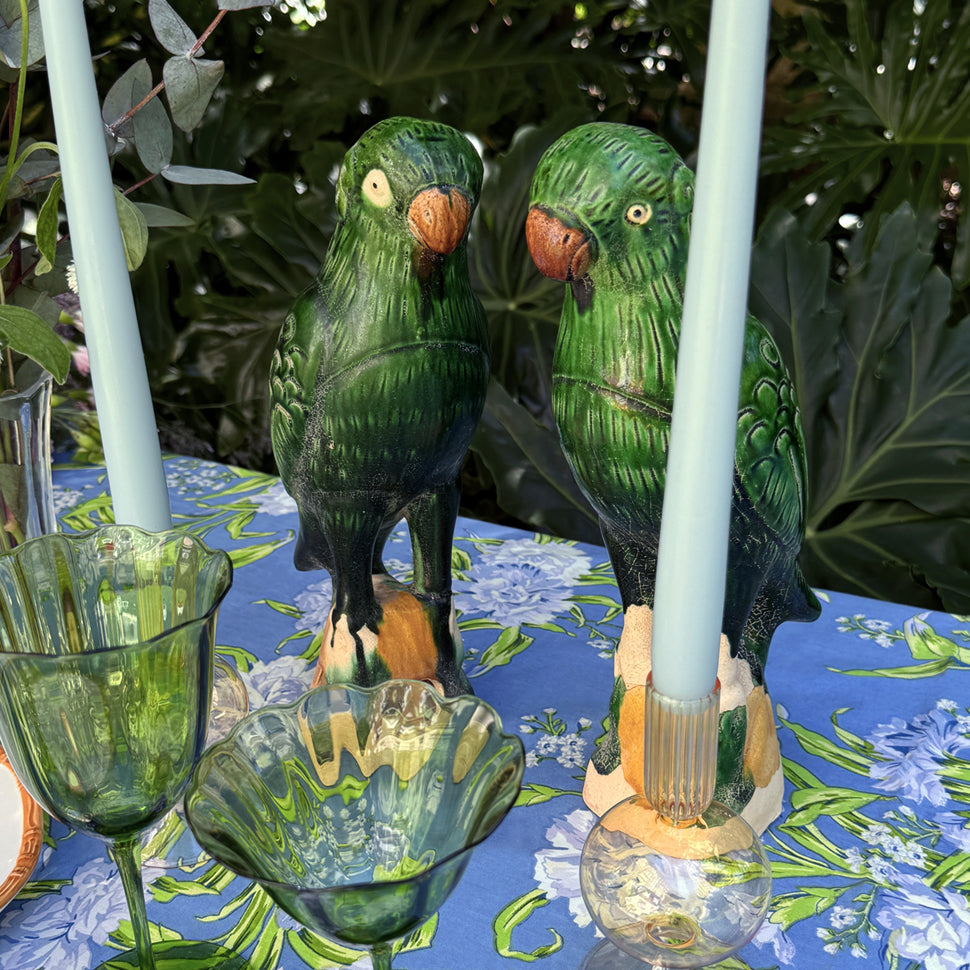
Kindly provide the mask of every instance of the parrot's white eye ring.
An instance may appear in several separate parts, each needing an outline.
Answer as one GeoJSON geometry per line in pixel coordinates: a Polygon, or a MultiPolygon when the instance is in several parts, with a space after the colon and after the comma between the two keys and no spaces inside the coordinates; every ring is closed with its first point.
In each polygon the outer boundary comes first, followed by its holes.
{"type": "Polygon", "coordinates": [[[643,203],[635,203],[629,207],[625,214],[626,221],[634,225],[643,225],[647,223],[652,216],[652,210],[649,204],[643,203]]]}
{"type": "Polygon", "coordinates": [[[387,177],[383,171],[375,168],[368,172],[363,181],[362,192],[369,201],[380,208],[385,208],[390,205],[393,200],[393,195],[387,177]]]}

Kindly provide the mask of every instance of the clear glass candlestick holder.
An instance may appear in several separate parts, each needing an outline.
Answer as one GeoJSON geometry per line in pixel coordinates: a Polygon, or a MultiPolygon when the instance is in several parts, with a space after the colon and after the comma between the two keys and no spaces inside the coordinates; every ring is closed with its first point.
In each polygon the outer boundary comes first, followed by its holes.
{"type": "MultiPolygon", "coordinates": [[[[712,799],[716,767],[719,685],[705,699],[682,701],[659,694],[648,681],[646,693],[644,795],[633,795],[606,812],[588,836],[581,858],[580,881],[583,898],[596,924],[612,944],[629,957],[658,969],[707,967],[733,955],[755,935],[766,914],[771,894],[771,871],[758,836],[736,812],[712,799]]],[[[606,970],[631,964],[607,946],[589,955],[583,970],[606,970]]]]}

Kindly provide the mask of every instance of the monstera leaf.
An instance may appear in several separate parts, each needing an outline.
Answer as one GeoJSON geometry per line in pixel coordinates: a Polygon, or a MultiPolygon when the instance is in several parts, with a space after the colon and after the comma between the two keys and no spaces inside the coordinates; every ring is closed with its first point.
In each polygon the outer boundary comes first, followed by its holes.
{"type": "Polygon", "coordinates": [[[917,242],[917,217],[906,204],[857,235],[846,252],[847,271],[841,281],[830,280],[828,246],[809,242],[801,225],[792,216],[777,212],[767,220],[755,248],[751,308],[778,337],[799,389],[810,471],[810,495],[802,562],[809,579],[815,585],[960,612],[970,610],[970,348],[970,319],[950,322],[952,285],[917,242]]]}
{"type": "MultiPolygon", "coordinates": [[[[868,208],[867,218],[873,222],[908,200],[922,217],[920,231],[934,236],[943,202],[943,177],[966,185],[970,172],[970,64],[966,54],[970,40],[970,6],[943,0],[891,0],[876,4],[861,0],[813,0],[797,5],[805,28],[788,53],[806,83],[792,85],[793,102],[783,125],[767,130],[762,168],[767,173],[791,173],[790,187],[777,202],[793,209],[808,197],[815,201],[806,211],[806,224],[816,239],[831,229],[843,213],[868,208]]],[[[958,220],[952,262],[953,283],[962,288],[970,281],[970,219],[958,220]]]]}

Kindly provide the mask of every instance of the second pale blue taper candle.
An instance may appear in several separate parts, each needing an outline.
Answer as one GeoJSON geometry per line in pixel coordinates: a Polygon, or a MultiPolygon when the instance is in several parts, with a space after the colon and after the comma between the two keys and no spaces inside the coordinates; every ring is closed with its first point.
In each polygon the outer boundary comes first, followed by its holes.
{"type": "Polygon", "coordinates": [[[737,417],[764,92],[765,55],[770,6],[768,0],[713,0],[693,214],[658,560],[651,654],[653,684],[658,693],[689,701],[707,695],[714,686],[724,603],[737,417]]]}
{"type": "Polygon", "coordinates": [[[116,207],[84,15],[83,0],[40,0],[46,59],[67,214],[96,403],[116,521],[154,531],[170,530],[172,521],[155,420],[116,207]]]}

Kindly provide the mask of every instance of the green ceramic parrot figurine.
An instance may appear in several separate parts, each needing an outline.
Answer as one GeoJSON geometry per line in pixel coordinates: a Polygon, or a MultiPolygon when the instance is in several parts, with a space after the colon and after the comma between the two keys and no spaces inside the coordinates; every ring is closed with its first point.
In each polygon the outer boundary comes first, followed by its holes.
{"type": "Polygon", "coordinates": [[[470,285],[466,257],[467,230],[482,187],[482,162],[470,142],[457,131],[440,123],[401,117],[384,120],[367,131],[347,153],[337,179],[338,224],[315,283],[296,301],[283,326],[271,368],[272,442],[282,481],[299,507],[300,530],[293,558],[298,569],[328,569],[334,590],[329,624],[323,634],[316,681],[372,684],[393,676],[435,681],[449,695],[470,691],[461,667],[461,645],[452,617],[451,546],[459,502],[459,469],[483,407],[489,370],[488,340],[484,312],[470,285]],[[390,579],[381,559],[384,542],[403,515],[413,537],[414,579],[407,587],[390,579]]]}
{"type": "MultiPolygon", "coordinates": [[[[650,635],[639,614],[652,604],[693,193],[693,174],[664,140],[640,128],[596,122],[568,132],[545,153],[534,176],[525,235],[538,270],[568,284],[553,365],[553,405],[564,451],[577,481],[598,514],[624,607],[624,662],[619,662],[611,707],[611,729],[598,746],[592,764],[601,776],[617,769],[624,744],[622,719],[624,694],[643,683],[650,660],[631,656],[650,647],[631,643],[628,628],[650,635]]],[[[772,716],[762,689],[768,645],[777,626],[785,620],[812,620],[819,614],[818,603],[796,564],[803,534],[806,471],[803,442],[793,387],[774,340],[753,316],[747,319],[738,422],[726,601],[722,628],[729,644],[721,663],[722,707],[717,798],[737,805],[747,803],[768,769],[753,762],[752,730],[764,731],[772,716]],[[744,702],[725,712],[724,678],[732,679],[729,703],[744,702]]],[[[642,721],[631,715],[631,733],[642,732],[642,721]]],[[[780,774],[772,761],[773,786],[780,787],[780,774]]]]}

